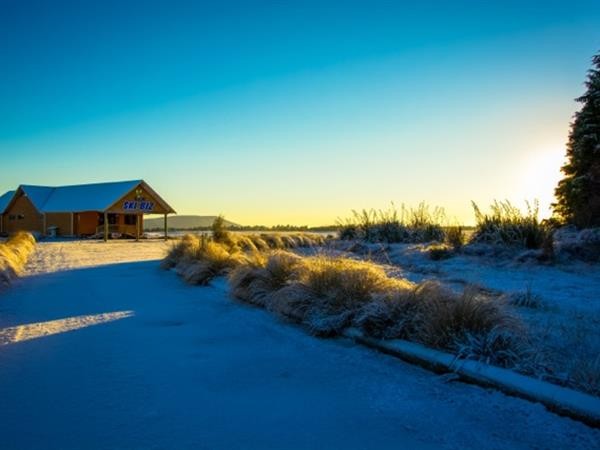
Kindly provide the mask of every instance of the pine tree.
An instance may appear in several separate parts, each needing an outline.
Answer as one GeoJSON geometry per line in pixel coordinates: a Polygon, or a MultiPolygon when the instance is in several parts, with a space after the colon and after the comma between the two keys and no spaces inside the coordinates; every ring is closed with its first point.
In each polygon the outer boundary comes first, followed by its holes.
{"type": "Polygon", "coordinates": [[[555,191],[557,201],[553,206],[555,214],[565,223],[572,224],[582,228],[587,227],[600,226],[600,52],[592,58],[593,66],[589,72],[586,84],[587,92],[576,100],[584,105],[576,114],[572,123],[567,146],[567,162],[561,169],[565,176],[559,183],[555,191]]]}

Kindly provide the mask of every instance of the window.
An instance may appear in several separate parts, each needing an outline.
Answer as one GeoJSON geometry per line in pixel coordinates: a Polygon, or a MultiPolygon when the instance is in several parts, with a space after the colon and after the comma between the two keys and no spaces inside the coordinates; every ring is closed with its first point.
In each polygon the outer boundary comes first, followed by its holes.
{"type": "MultiPolygon", "coordinates": [[[[109,213],[108,216],[108,224],[111,225],[116,225],[118,222],[118,214],[109,213]]],[[[99,213],[98,218],[98,225],[100,226],[104,225],[104,215],[99,213]]]]}
{"type": "Polygon", "coordinates": [[[136,225],[137,221],[137,216],[132,214],[126,214],[124,217],[124,224],[127,225],[136,225]]]}
{"type": "Polygon", "coordinates": [[[9,221],[13,221],[16,220],[16,216],[14,215],[9,215],[9,221]]]}
{"type": "Polygon", "coordinates": [[[17,215],[17,219],[20,220],[26,219],[24,218],[26,217],[22,214],[18,214],[20,215],[17,215]]]}

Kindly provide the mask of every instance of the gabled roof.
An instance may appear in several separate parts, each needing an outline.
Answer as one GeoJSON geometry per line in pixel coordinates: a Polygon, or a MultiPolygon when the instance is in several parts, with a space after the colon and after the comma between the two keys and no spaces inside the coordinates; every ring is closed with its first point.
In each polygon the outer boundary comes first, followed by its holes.
{"type": "Polygon", "coordinates": [[[20,185],[19,187],[25,194],[34,205],[38,211],[42,212],[41,208],[46,202],[54,190],[56,188],[46,186],[26,185],[20,185]]]}
{"type": "Polygon", "coordinates": [[[104,211],[143,182],[140,180],[131,180],[133,181],[114,182],[93,184],[66,186],[53,188],[53,191],[47,200],[39,210],[46,213],[53,212],[86,211],[104,211]]]}
{"type": "MultiPolygon", "coordinates": [[[[141,185],[156,197],[166,210],[173,212],[175,211],[142,180],[130,180],[132,181],[111,182],[91,184],[54,187],[27,185],[22,185],[18,187],[27,196],[37,210],[42,213],[79,212],[88,211],[105,211],[137,187],[141,185]]],[[[0,213],[8,206],[14,196],[8,193],[0,197],[0,213]],[[6,204],[2,207],[5,196],[7,197],[6,204]]]]}
{"type": "Polygon", "coordinates": [[[9,191],[0,196],[0,214],[3,214],[13,197],[16,191],[9,191]]]}

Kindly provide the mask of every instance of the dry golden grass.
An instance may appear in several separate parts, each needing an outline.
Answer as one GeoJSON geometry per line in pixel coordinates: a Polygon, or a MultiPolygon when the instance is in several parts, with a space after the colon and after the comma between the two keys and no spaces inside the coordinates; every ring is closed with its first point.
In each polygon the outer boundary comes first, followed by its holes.
{"type": "Polygon", "coordinates": [[[35,248],[35,238],[29,233],[19,232],[3,243],[0,243],[0,286],[8,286],[14,278],[21,274],[29,256],[35,248]]]}
{"type": "Polygon", "coordinates": [[[293,248],[323,245],[326,241],[322,236],[302,233],[286,235],[270,234],[242,234],[220,231],[218,235],[218,240],[205,236],[186,235],[181,240],[174,244],[161,264],[164,269],[174,268],[189,284],[206,284],[214,277],[225,274],[234,268],[243,265],[250,271],[261,259],[259,253],[286,248],[293,248]]]}
{"type": "Polygon", "coordinates": [[[389,277],[381,267],[373,263],[344,258],[322,256],[302,257],[282,251],[264,256],[251,264],[240,264],[229,273],[233,296],[241,300],[262,306],[282,316],[307,325],[313,334],[324,336],[334,336],[351,326],[360,328],[365,334],[380,338],[402,338],[418,342],[434,348],[457,352],[472,358],[483,359],[506,366],[514,364],[520,355],[524,333],[521,325],[502,302],[486,297],[469,288],[461,295],[432,282],[415,284],[403,279],[389,277]]]}
{"type": "Polygon", "coordinates": [[[270,254],[256,254],[246,260],[246,264],[243,264],[233,269],[229,277],[233,290],[232,294],[237,298],[244,301],[261,306],[266,306],[270,295],[275,292],[283,288],[289,280],[293,278],[293,273],[302,262],[302,258],[291,253],[280,251],[276,251],[270,254]]]}

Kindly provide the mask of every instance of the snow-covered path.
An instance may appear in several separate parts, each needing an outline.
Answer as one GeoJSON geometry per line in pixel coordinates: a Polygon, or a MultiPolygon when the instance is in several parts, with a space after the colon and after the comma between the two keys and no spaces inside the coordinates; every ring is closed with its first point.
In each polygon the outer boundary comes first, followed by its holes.
{"type": "Polygon", "coordinates": [[[458,449],[551,448],[588,449],[600,447],[600,431],[547,412],[542,406],[452,381],[342,340],[318,340],[260,310],[229,301],[223,280],[208,288],[186,286],[173,273],[161,271],[148,248],[135,243],[121,244],[122,258],[99,247],[96,255],[86,259],[76,243],[42,244],[30,265],[30,275],[0,296],[0,449],[13,449],[245,449],[328,449],[439,448],[458,449]]]}

